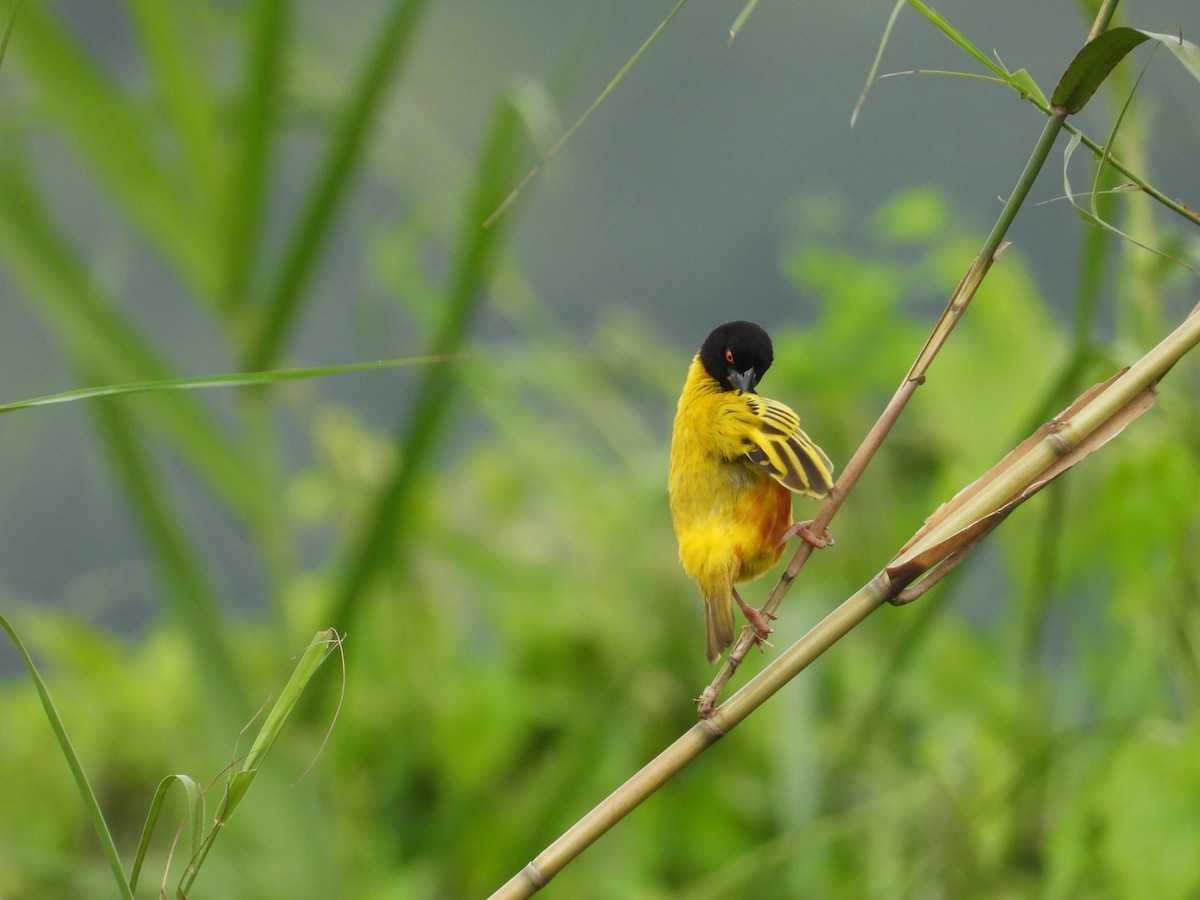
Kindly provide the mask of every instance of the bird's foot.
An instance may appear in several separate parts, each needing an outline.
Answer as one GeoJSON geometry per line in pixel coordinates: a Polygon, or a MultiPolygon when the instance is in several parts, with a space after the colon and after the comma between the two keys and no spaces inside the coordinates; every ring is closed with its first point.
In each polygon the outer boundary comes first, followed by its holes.
{"type": "Polygon", "coordinates": [[[778,616],[757,609],[746,603],[734,589],[733,595],[748,623],[753,637],[760,650],[764,652],[763,648],[771,645],[767,638],[773,631],[768,620],[775,620],[778,616]]]}
{"type": "Polygon", "coordinates": [[[835,543],[831,532],[826,528],[821,536],[814,534],[811,528],[813,520],[805,520],[791,525],[785,530],[779,542],[780,547],[793,537],[799,537],[815,549],[823,549],[835,543]]]}

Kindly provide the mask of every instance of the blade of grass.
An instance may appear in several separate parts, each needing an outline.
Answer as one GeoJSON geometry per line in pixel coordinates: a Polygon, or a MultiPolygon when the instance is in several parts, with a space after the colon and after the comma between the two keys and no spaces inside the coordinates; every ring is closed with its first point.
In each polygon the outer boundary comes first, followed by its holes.
{"type": "Polygon", "coordinates": [[[179,896],[187,896],[217,836],[239,806],[257,775],[269,750],[295,709],[304,691],[319,667],[343,639],[334,629],[328,629],[317,633],[302,653],[289,679],[267,716],[250,750],[237,769],[230,777],[210,830],[189,862],[187,869],[181,879],[178,891],[179,896]]]}
{"type": "Polygon", "coordinates": [[[0,626],[8,635],[24,662],[36,689],[46,715],[77,786],[82,800],[92,820],[93,825],[116,881],[121,896],[132,900],[133,894],[126,879],[118,852],[98,801],[48,690],[34,662],[14,628],[4,616],[0,613],[0,626]]]}
{"type": "Polygon", "coordinates": [[[193,857],[199,852],[203,837],[203,828],[205,823],[203,791],[191,776],[176,774],[163,778],[156,789],[139,841],[130,877],[129,889],[135,892],[154,831],[170,788],[178,783],[185,793],[186,805],[185,822],[190,825],[189,857],[193,857]]]}
{"type": "Polygon", "coordinates": [[[978,48],[947,20],[933,9],[927,6],[920,0],[907,0],[908,4],[915,9],[956,45],[999,78],[1009,81],[1009,73],[986,54],[978,48]]]}
{"type": "MultiPolygon", "coordinates": [[[[369,585],[386,560],[393,557],[396,541],[409,529],[411,497],[431,459],[456,393],[457,367],[447,366],[427,368],[418,387],[411,411],[397,429],[398,466],[386,485],[381,489],[361,539],[349,552],[342,581],[334,593],[330,620],[344,632],[354,618],[369,585]]],[[[483,220],[496,205],[513,172],[520,142],[522,104],[510,89],[498,102],[477,170],[477,177],[467,204],[452,276],[429,352],[442,357],[457,353],[464,343],[483,296],[504,230],[482,225],[483,220]]]]}
{"type": "Polygon", "coordinates": [[[870,67],[863,87],[852,111],[850,122],[851,129],[855,126],[859,114],[865,104],[867,95],[875,81],[877,73],[881,64],[883,55],[896,21],[907,0],[896,0],[885,26],[884,32],[872,63],[870,67]]]}
{"type": "Polygon", "coordinates": [[[224,220],[227,230],[223,284],[223,304],[227,312],[241,311],[244,306],[260,245],[260,231],[265,215],[265,201],[268,194],[268,166],[279,112],[293,3],[289,0],[257,0],[246,17],[249,33],[249,57],[244,92],[239,102],[235,126],[237,146],[225,194],[224,220]]]}
{"type": "Polygon", "coordinates": [[[289,239],[279,271],[272,280],[261,317],[243,359],[245,369],[264,369],[273,364],[296,322],[307,285],[321,258],[321,250],[331,231],[339,209],[368,144],[372,124],[395,73],[404,59],[426,0],[396,0],[378,32],[379,36],[331,142],[328,153],[310,190],[289,239]]]}
{"type": "Polygon", "coordinates": [[[423,356],[324,366],[249,373],[234,373],[221,375],[92,386],[0,405],[0,414],[36,407],[108,397],[155,392],[255,386],[310,379],[346,373],[367,371],[451,361],[457,356],[423,356]]]}

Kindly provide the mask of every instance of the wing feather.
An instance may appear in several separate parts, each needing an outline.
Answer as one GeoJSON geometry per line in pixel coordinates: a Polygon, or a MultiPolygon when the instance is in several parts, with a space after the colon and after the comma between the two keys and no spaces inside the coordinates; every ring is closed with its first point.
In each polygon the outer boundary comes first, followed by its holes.
{"type": "Polygon", "coordinates": [[[751,445],[746,453],[747,457],[792,491],[815,497],[824,497],[833,486],[833,466],[826,454],[816,445],[800,427],[800,420],[796,413],[784,404],[755,394],[742,394],[739,398],[756,421],[756,425],[748,430],[747,436],[751,445]]]}

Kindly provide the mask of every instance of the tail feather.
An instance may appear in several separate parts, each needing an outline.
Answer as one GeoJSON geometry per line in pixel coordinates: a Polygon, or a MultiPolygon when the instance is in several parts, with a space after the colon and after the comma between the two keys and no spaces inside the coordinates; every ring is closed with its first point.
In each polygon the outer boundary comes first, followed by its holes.
{"type": "Polygon", "coordinates": [[[706,595],[704,599],[706,630],[706,647],[707,659],[710,664],[718,660],[723,652],[733,643],[735,632],[735,624],[731,591],[727,589],[714,595],[706,595]]]}

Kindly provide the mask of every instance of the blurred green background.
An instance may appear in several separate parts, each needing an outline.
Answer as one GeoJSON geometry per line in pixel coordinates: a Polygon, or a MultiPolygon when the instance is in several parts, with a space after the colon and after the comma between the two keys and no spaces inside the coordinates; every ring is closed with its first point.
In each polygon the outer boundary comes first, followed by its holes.
{"type": "MultiPolygon", "coordinates": [[[[247,747],[237,735],[317,628],[345,631],[345,678],[328,663],[199,875],[195,897],[468,897],[488,894],[689,725],[706,681],[700,601],[677,563],[665,497],[666,452],[675,398],[694,348],[715,323],[744,316],[772,330],[777,358],[763,391],[793,405],[834,461],[844,465],[900,380],[1023,166],[1043,121],[1005,87],[919,74],[877,82],[855,130],[847,124],[890,12],[889,3],[762,4],[732,45],[726,33],[741,5],[693,2],[493,229],[481,222],[670,10],[670,3],[438,2],[28,3],[19,8],[0,79],[0,403],[94,385],[436,354],[452,361],[253,388],[122,396],[0,415],[0,606],[37,658],[123,854],[131,855],[158,779],[182,771],[206,784],[247,747]]],[[[1200,368],[1189,358],[1164,382],[1157,406],[1116,442],[1021,510],[948,582],[910,608],[882,610],[556,878],[546,893],[564,897],[1196,897],[1200,888],[1200,424],[1200,368]]],[[[1195,276],[1182,267],[1087,227],[1065,200],[1057,153],[1009,237],[1013,242],[835,526],[837,547],[813,560],[782,611],[775,646],[785,646],[882,566],[929,513],[1082,389],[1146,351],[1196,303],[1195,276]]],[[[0,898],[115,896],[94,832],[17,654],[0,648],[0,898]]],[[[1116,148],[1146,179],[1195,207],[1200,192],[1198,83],[1163,52],[1143,49],[1122,67],[1077,123],[1102,142],[1140,76],[1116,148]]],[[[979,4],[955,0],[938,11],[1048,92],[1088,32],[1089,3],[979,4]]],[[[1103,196],[1102,211],[1138,239],[1197,265],[1197,234],[1138,195],[1103,196]]],[[[973,68],[964,55],[909,9],[894,31],[881,71],[973,68]]],[[[1196,38],[1200,17],[1193,3],[1124,3],[1130,25],[1196,38]]],[[[155,895],[170,851],[170,826],[156,839],[140,895],[155,895]]],[[[1091,185],[1090,161],[1076,153],[1071,184],[1091,185]]]]}

